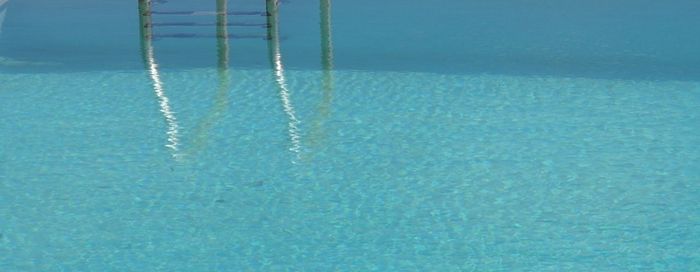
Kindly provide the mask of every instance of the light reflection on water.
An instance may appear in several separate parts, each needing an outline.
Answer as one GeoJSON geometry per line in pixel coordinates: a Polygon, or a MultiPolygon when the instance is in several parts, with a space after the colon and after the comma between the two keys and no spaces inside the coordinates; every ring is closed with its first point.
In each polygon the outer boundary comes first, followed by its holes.
{"type": "Polygon", "coordinates": [[[295,152],[298,159],[301,151],[301,142],[300,121],[297,117],[291,99],[291,95],[286,81],[280,46],[278,11],[279,6],[279,2],[275,0],[267,0],[266,7],[269,14],[268,19],[269,28],[268,31],[268,45],[275,78],[279,91],[279,95],[281,100],[283,109],[288,119],[288,132],[291,143],[290,151],[295,152]]]}
{"type": "Polygon", "coordinates": [[[164,85],[161,79],[159,68],[155,58],[154,49],[152,41],[153,34],[152,33],[150,13],[150,1],[139,1],[139,7],[141,34],[141,45],[143,57],[150,77],[152,82],[154,92],[158,100],[160,111],[163,115],[168,127],[166,132],[167,138],[167,142],[166,147],[171,150],[173,157],[177,157],[179,142],[179,126],[173,110],[171,108],[169,100],[165,92],[164,85]]]}
{"type": "MultiPolygon", "coordinates": [[[[166,133],[168,135],[166,147],[170,149],[174,157],[181,158],[194,156],[205,148],[209,132],[214,124],[221,118],[229,104],[229,94],[231,87],[229,68],[229,40],[232,36],[227,29],[230,24],[228,20],[229,13],[226,0],[217,0],[217,10],[210,13],[216,15],[216,41],[219,85],[214,105],[210,114],[200,121],[194,130],[194,135],[188,147],[184,150],[180,150],[181,143],[179,136],[180,127],[165,92],[161,74],[155,57],[153,39],[155,35],[153,29],[158,25],[153,23],[151,4],[151,0],[141,0],[139,4],[139,13],[143,61],[148,71],[161,111],[168,126],[166,133]]],[[[281,46],[279,11],[279,1],[269,0],[266,4],[268,53],[273,75],[274,82],[278,89],[278,94],[284,113],[288,120],[287,127],[287,132],[290,143],[289,150],[295,154],[295,164],[302,156],[302,132],[300,126],[301,122],[293,104],[291,91],[285,75],[281,46]]],[[[310,137],[315,144],[323,135],[322,128],[323,120],[328,116],[332,100],[333,84],[333,60],[330,13],[330,0],[320,1],[321,61],[323,70],[322,89],[322,98],[318,110],[317,118],[312,120],[310,137]]]]}

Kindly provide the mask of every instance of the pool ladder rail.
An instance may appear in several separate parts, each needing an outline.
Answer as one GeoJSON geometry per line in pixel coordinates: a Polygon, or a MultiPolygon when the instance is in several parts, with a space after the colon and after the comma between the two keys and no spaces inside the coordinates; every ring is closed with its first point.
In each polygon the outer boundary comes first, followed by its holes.
{"type": "MultiPolygon", "coordinates": [[[[290,92],[286,83],[280,50],[280,38],[278,30],[278,0],[266,0],[265,12],[232,12],[227,10],[227,0],[216,0],[216,11],[212,12],[187,11],[163,12],[152,12],[152,0],[138,0],[139,12],[142,60],[151,80],[153,89],[161,112],[167,125],[167,142],[165,146],[169,149],[173,158],[179,161],[194,155],[203,149],[207,142],[208,132],[213,124],[220,118],[227,107],[230,82],[228,70],[229,62],[229,40],[239,38],[262,38],[266,40],[268,45],[268,52],[283,108],[288,118],[288,126],[291,143],[290,150],[298,155],[301,148],[300,134],[298,126],[299,122],[291,102],[290,92]],[[219,80],[219,87],[215,98],[216,102],[212,112],[196,127],[193,143],[186,148],[182,148],[180,133],[181,128],[173,110],[164,86],[159,67],[155,57],[154,38],[160,37],[188,38],[193,37],[215,37],[217,50],[217,68],[219,80]],[[154,27],[159,25],[153,23],[152,16],[156,14],[189,15],[216,15],[216,23],[197,23],[187,22],[165,23],[165,26],[185,26],[216,25],[216,35],[203,35],[192,33],[182,33],[157,36],[153,34],[154,27]],[[266,24],[261,25],[265,28],[266,35],[232,35],[228,33],[228,26],[237,24],[228,22],[228,15],[239,15],[244,16],[261,15],[265,17],[266,24]]],[[[248,23],[242,26],[260,26],[260,24],[248,23]]]]}
{"type": "MultiPolygon", "coordinates": [[[[293,106],[291,92],[286,79],[280,46],[279,19],[279,0],[265,0],[265,12],[232,12],[227,9],[227,0],[216,0],[217,10],[213,12],[181,11],[154,12],[151,8],[151,0],[139,0],[139,14],[141,38],[141,49],[143,62],[151,80],[160,110],[168,127],[166,131],[167,139],[166,146],[177,161],[198,153],[206,144],[208,132],[213,124],[222,116],[228,105],[228,94],[230,87],[230,80],[228,71],[229,61],[229,39],[261,37],[267,40],[268,54],[274,80],[277,86],[279,98],[288,122],[289,151],[296,154],[292,162],[296,163],[304,160],[301,155],[302,147],[300,120],[293,106]],[[167,96],[154,52],[153,38],[158,36],[153,35],[153,28],[157,26],[199,26],[202,25],[216,25],[216,31],[216,39],[219,86],[216,97],[216,102],[212,112],[206,117],[196,129],[193,143],[189,148],[183,149],[180,142],[180,126],[167,96]],[[193,15],[216,15],[216,23],[177,22],[154,24],[152,20],[152,14],[193,15]],[[227,34],[230,25],[249,26],[261,26],[265,28],[267,34],[263,36],[239,36],[227,34]],[[240,15],[245,16],[260,15],[265,16],[266,20],[265,24],[249,23],[228,23],[228,15],[240,15]]],[[[330,0],[320,0],[321,14],[321,30],[323,78],[323,100],[320,107],[321,116],[314,121],[313,128],[309,135],[313,142],[318,143],[317,139],[322,129],[322,123],[329,113],[329,107],[332,99],[333,85],[333,77],[331,72],[333,65],[333,55],[330,24],[330,0]]],[[[189,33],[165,36],[166,37],[198,37],[197,34],[189,33]]]]}
{"type": "Polygon", "coordinates": [[[217,9],[214,11],[207,11],[177,10],[173,11],[167,10],[153,10],[153,0],[138,0],[139,4],[139,8],[140,26],[142,30],[142,35],[147,35],[143,38],[157,40],[163,38],[205,38],[248,39],[258,39],[265,40],[269,39],[268,33],[258,34],[231,34],[227,30],[223,31],[221,30],[230,27],[260,28],[265,29],[270,28],[269,23],[265,22],[241,22],[229,22],[229,16],[254,19],[257,17],[270,17],[269,11],[231,11],[227,9],[227,0],[217,0],[217,9]],[[154,29],[159,28],[186,27],[199,27],[202,26],[217,26],[217,31],[213,34],[206,34],[191,32],[155,33],[154,29]],[[177,21],[173,22],[153,22],[154,15],[169,16],[175,16],[179,18],[191,18],[194,16],[216,16],[216,22],[177,21]]]}
{"type": "MultiPolygon", "coordinates": [[[[209,129],[227,108],[228,94],[230,87],[230,80],[228,71],[229,63],[229,40],[240,37],[228,34],[228,26],[237,24],[227,22],[230,14],[240,15],[242,13],[227,12],[227,0],[216,0],[217,11],[213,12],[160,12],[160,14],[191,15],[201,14],[206,15],[216,15],[216,23],[164,23],[163,26],[188,26],[211,25],[216,26],[216,35],[204,36],[191,33],[185,33],[157,36],[153,34],[153,28],[158,25],[152,22],[152,15],[159,13],[152,11],[152,0],[139,0],[140,39],[141,45],[142,60],[152,82],[152,86],[161,112],[167,126],[167,141],[165,145],[170,151],[173,158],[180,161],[204,148],[209,129]],[[154,38],[163,37],[211,37],[216,37],[217,59],[217,70],[219,85],[215,100],[215,105],[212,111],[200,123],[195,130],[194,142],[187,148],[182,148],[180,131],[181,127],[166,92],[160,71],[155,55],[154,38]]],[[[245,15],[261,13],[246,12],[245,15]]],[[[267,39],[267,35],[261,37],[267,39]]]]}

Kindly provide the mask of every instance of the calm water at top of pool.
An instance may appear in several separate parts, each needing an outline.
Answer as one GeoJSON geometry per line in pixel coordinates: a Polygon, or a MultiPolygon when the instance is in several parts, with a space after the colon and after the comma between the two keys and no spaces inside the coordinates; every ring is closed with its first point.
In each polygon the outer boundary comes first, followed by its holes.
{"type": "Polygon", "coordinates": [[[700,4],[695,1],[548,1],[503,0],[489,1],[300,1],[219,0],[99,1],[0,0],[0,271],[700,271],[700,87],[700,4]]]}

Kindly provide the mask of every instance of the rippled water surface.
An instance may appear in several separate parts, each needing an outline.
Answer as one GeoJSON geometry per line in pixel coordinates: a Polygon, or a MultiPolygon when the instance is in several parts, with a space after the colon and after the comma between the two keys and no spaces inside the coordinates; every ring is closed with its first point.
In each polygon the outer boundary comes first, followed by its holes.
{"type": "Polygon", "coordinates": [[[421,3],[323,0],[319,1],[156,1],[139,9],[138,1],[96,1],[0,0],[0,271],[692,271],[700,269],[700,72],[698,4],[693,1],[530,1],[502,0],[489,2],[440,0],[421,3]]]}

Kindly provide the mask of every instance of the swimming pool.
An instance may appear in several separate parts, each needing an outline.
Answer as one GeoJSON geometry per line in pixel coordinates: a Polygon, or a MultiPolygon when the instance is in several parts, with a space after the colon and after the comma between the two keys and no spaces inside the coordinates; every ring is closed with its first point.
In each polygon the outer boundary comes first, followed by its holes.
{"type": "Polygon", "coordinates": [[[700,22],[694,17],[700,5],[693,1],[490,1],[324,1],[289,0],[269,7],[264,1],[154,1],[147,7],[134,1],[8,0],[0,6],[0,271],[696,271],[700,266],[700,202],[700,22]]]}

